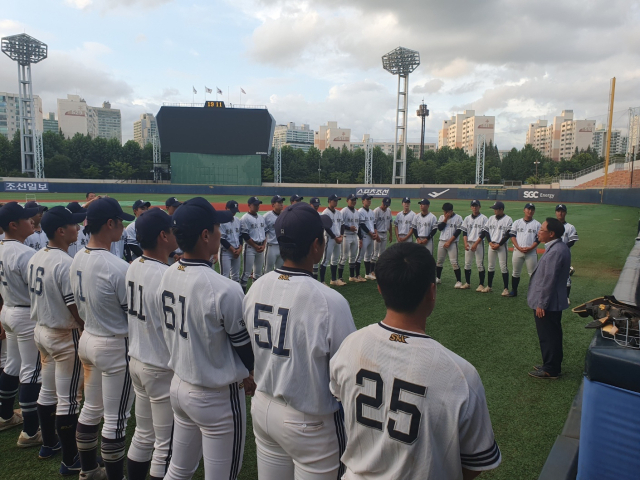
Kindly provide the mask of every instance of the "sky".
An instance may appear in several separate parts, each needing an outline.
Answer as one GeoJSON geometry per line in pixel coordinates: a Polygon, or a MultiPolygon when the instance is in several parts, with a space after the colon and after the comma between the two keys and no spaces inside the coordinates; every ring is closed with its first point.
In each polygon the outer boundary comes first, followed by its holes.
{"type": "MultiPolygon", "coordinates": [[[[218,99],[234,103],[266,105],[278,123],[307,123],[314,129],[328,121],[338,121],[341,127],[351,128],[353,142],[367,132],[376,141],[394,141],[397,77],[383,70],[381,56],[399,46],[419,51],[422,64],[410,76],[408,140],[420,141],[420,119],[414,114],[423,99],[431,111],[426,123],[426,141],[435,143],[443,120],[466,109],[496,117],[495,144],[501,149],[522,148],[528,124],[539,119],[551,120],[565,109],[573,109],[575,118],[606,123],[611,77],[617,77],[613,127],[626,128],[629,107],[640,106],[640,0],[539,0],[530,3],[519,0],[322,0],[221,0],[206,2],[179,0],[3,0],[0,12],[0,37],[24,32],[48,44],[48,58],[32,67],[34,93],[42,97],[45,112],[56,112],[56,99],[79,93],[92,107],[107,100],[122,111],[123,142],[133,138],[133,123],[141,113],[156,113],[163,103],[205,102],[205,87],[224,92],[218,99]]],[[[17,92],[17,66],[8,57],[0,54],[0,91],[17,92]]]]}

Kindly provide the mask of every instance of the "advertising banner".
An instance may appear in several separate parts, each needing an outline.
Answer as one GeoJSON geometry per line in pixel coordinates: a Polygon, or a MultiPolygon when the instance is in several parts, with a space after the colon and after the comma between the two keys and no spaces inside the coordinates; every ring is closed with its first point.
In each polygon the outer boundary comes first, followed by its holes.
{"type": "Polygon", "coordinates": [[[4,192],[48,192],[49,190],[47,182],[4,182],[4,192]]]}
{"type": "Polygon", "coordinates": [[[456,199],[458,194],[458,188],[421,188],[420,191],[421,198],[427,198],[431,201],[439,199],[456,199]]]}
{"type": "Polygon", "coordinates": [[[558,202],[561,200],[560,197],[561,189],[541,189],[523,188],[519,190],[518,195],[518,199],[532,202],[537,201],[558,202]]]}
{"type": "Polygon", "coordinates": [[[384,197],[388,196],[391,197],[391,189],[387,188],[358,187],[356,194],[359,198],[360,197],[365,194],[369,195],[373,197],[384,197]]]}

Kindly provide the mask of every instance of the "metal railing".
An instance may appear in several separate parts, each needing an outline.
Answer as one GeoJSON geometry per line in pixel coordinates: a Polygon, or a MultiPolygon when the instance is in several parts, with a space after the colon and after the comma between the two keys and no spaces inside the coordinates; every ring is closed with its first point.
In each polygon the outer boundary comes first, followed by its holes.
{"type": "MultiPolygon", "coordinates": [[[[169,107],[186,107],[203,108],[205,102],[195,103],[171,103],[165,102],[161,105],[169,107]]],[[[266,105],[254,105],[236,104],[230,103],[226,105],[226,108],[254,109],[267,109],[266,105]]]]}
{"type": "Polygon", "coordinates": [[[574,180],[580,177],[604,168],[604,162],[597,164],[577,172],[573,173],[564,173],[559,175],[558,178],[560,180],[574,180]]]}

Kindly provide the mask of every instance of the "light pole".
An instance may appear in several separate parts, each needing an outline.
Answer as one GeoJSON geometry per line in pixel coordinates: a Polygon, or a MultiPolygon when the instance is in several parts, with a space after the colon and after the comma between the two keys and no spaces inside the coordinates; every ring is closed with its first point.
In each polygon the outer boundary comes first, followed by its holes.
{"type": "Polygon", "coordinates": [[[534,161],[535,166],[536,170],[536,175],[535,173],[536,178],[536,182],[539,183],[538,174],[538,166],[540,163],[540,161],[536,161],[538,160],[534,161]]]}

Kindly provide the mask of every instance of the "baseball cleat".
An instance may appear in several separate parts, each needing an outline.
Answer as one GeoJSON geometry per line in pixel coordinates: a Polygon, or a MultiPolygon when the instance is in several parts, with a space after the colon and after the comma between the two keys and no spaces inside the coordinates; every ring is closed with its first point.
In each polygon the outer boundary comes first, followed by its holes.
{"type": "Polygon", "coordinates": [[[87,472],[81,471],[79,475],[79,480],[106,480],[107,476],[104,467],[99,466],[95,469],[87,472]]]}
{"type": "Polygon", "coordinates": [[[62,476],[66,476],[77,475],[81,472],[81,465],[80,461],[79,454],[77,454],[72,465],[68,466],[63,462],[61,462],[59,472],[62,476]]]}
{"type": "Polygon", "coordinates": [[[8,430],[9,429],[22,424],[23,420],[21,413],[14,412],[13,416],[6,420],[0,418],[0,431],[8,430]]]}
{"type": "Polygon", "coordinates": [[[509,290],[505,288],[502,293],[501,295],[505,297],[511,296],[510,295],[510,294],[509,290]]]}
{"type": "Polygon", "coordinates": [[[19,437],[17,442],[17,446],[21,448],[27,448],[42,445],[42,435],[39,429],[32,437],[28,436],[26,432],[22,431],[19,437]]]}
{"type": "Polygon", "coordinates": [[[359,277],[356,277],[356,282],[357,282],[361,283],[366,282],[366,279],[361,276],[357,276],[359,277]]]}
{"type": "Polygon", "coordinates": [[[571,302],[569,298],[567,298],[568,304],[569,306],[571,303],[571,302]]]}
{"type": "Polygon", "coordinates": [[[517,297],[517,292],[513,291],[510,291],[508,295],[508,297],[517,297]]]}
{"type": "Polygon", "coordinates": [[[375,272],[371,272],[370,275],[372,278],[373,276],[373,280],[376,280],[377,278],[375,274],[375,272]]]}
{"type": "Polygon", "coordinates": [[[355,282],[357,283],[358,281],[356,277],[349,277],[349,282],[355,282]]]}
{"type": "Polygon", "coordinates": [[[58,441],[55,446],[51,447],[43,445],[41,447],[39,453],[39,458],[42,459],[47,459],[52,457],[58,453],[61,449],[61,445],[59,441],[58,441]]]}
{"type": "Polygon", "coordinates": [[[335,282],[337,282],[336,285],[340,286],[344,286],[348,284],[341,279],[339,279],[335,282]]]}
{"type": "Polygon", "coordinates": [[[471,289],[470,284],[466,283],[463,284],[458,288],[463,289],[471,289]]]}
{"type": "Polygon", "coordinates": [[[479,285],[476,290],[476,292],[482,292],[480,293],[484,292],[485,286],[483,285],[479,285]]]}
{"type": "Polygon", "coordinates": [[[440,278],[436,278],[436,284],[440,284],[442,283],[440,278]]]}
{"type": "Polygon", "coordinates": [[[366,275],[365,274],[365,279],[374,281],[375,280],[376,280],[375,276],[374,276],[370,274],[366,275]]]}
{"type": "Polygon", "coordinates": [[[540,379],[557,379],[559,375],[553,375],[543,370],[535,370],[533,371],[528,372],[529,376],[540,379]]]}
{"type": "Polygon", "coordinates": [[[454,288],[456,289],[460,289],[462,287],[462,283],[459,281],[455,283],[454,288]]]}
{"type": "Polygon", "coordinates": [[[484,293],[488,293],[492,292],[492,288],[488,286],[486,287],[481,291],[484,293]]]}

